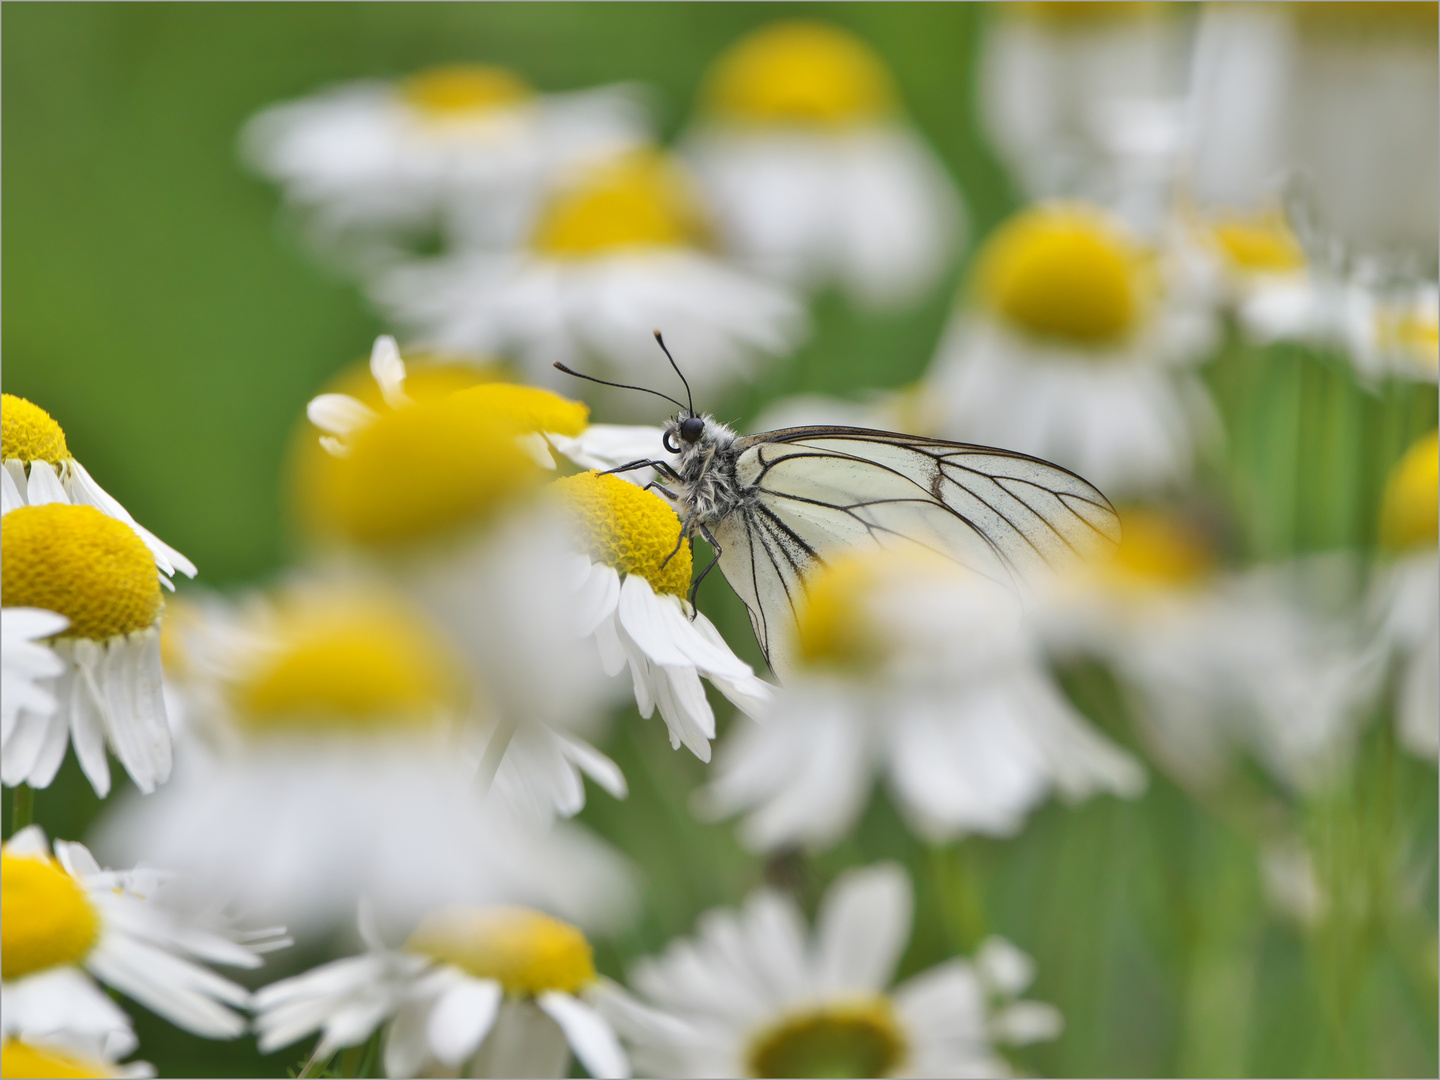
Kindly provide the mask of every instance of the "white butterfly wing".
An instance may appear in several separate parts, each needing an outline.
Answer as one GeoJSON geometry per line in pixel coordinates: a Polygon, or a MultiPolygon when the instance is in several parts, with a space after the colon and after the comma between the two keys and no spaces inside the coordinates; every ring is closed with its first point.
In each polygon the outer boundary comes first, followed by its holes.
{"type": "Polygon", "coordinates": [[[745,505],[711,528],[723,550],[719,567],[749,609],[757,637],[773,669],[783,677],[790,670],[789,631],[808,578],[836,549],[914,545],[949,557],[994,580],[1018,588],[1113,546],[1120,538],[1119,518],[1100,491],[1078,476],[1050,463],[1010,451],[855,428],[814,427],[779,430],[738,440],[737,479],[750,496],[745,505]]]}

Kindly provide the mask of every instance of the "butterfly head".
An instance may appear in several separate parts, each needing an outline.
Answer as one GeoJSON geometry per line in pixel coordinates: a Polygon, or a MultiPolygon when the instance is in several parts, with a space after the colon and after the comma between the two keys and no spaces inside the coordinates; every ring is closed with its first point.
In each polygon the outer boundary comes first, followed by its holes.
{"type": "Polygon", "coordinates": [[[662,442],[666,450],[673,454],[680,454],[685,448],[699,445],[707,434],[707,418],[682,413],[665,423],[662,436],[662,442]]]}

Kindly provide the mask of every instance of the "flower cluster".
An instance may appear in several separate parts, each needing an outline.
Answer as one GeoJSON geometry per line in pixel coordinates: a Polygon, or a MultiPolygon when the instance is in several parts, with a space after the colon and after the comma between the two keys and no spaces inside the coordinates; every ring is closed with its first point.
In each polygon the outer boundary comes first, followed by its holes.
{"type": "Polygon", "coordinates": [[[1434,53],[1413,44],[1435,13],[1222,5],[1194,17],[1158,5],[1016,4],[987,22],[978,86],[990,140],[1030,202],[990,227],[957,278],[968,213],[944,163],[906,113],[898,72],[857,34],[808,18],[763,25],[718,54],[670,148],[660,145],[642,87],[627,84],[548,94],[505,67],[460,64],[341,85],[262,110],[240,136],[246,165],[275,183],[315,251],[350,275],[392,333],[314,392],[295,427],[285,481],[295,557],[266,582],[222,592],[171,581],[197,567],[136,522],[74,457],[59,422],[29,399],[3,395],[2,780],[16,795],[4,866],[3,1075],[151,1075],[122,996],[188,1033],[285,1053],[300,1075],[694,1077],[1023,1076],[1067,1029],[1057,998],[1045,933],[978,894],[970,865],[1067,819],[1179,798],[1228,824],[1277,913],[1315,933],[1326,918],[1376,920],[1374,904],[1422,909],[1409,867],[1371,867],[1363,903],[1344,893],[1338,841],[1305,816],[1356,779],[1367,737],[1432,766],[1440,749],[1440,600],[1433,398],[1403,397],[1436,377],[1434,53]],[[1256,462],[1279,437],[1235,418],[1279,416],[1254,369],[1276,340],[1337,353],[1325,384],[1389,395],[1381,450],[1353,462],[1315,438],[1327,469],[1358,479],[1347,548],[1268,534],[1256,462]],[[766,401],[774,426],[814,429],[745,440],[694,407],[733,389],[769,396],[827,298],[867,320],[920,308],[949,279],[961,284],[919,379],[899,389],[878,361],[859,397],[766,401]],[[103,806],[87,847],[40,831],[68,757],[103,806]],[[658,904],[651,870],[726,861],[744,869],[658,904]],[[686,394],[664,426],[632,423],[648,399],[623,394],[674,370],[686,394]],[[1431,87],[1428,106],[1388,95],[1398,81],[1431,87]],[[251,972],[292,938],[262,987],[251,972]],[[626,827],[632,805],[667,820],[626,827]]]}

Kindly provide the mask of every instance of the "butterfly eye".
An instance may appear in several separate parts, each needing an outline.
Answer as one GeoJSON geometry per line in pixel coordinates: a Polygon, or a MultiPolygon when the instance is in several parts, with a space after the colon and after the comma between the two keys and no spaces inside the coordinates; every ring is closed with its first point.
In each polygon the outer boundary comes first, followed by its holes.
{"type": "Polygon", "coordinates": [[[679,430],[681,438],[688,443],[694,443],[699,440],[704,430],[704,420],[693,416],[682,420],[679,430]]]}
{"type": "Polygon", "coordinates": [[[680,452],[680,446],[675,444],[672,438],[672,432],[666,430],[662,436],[662,444],[667,452],[674,454],[680,452]]]}

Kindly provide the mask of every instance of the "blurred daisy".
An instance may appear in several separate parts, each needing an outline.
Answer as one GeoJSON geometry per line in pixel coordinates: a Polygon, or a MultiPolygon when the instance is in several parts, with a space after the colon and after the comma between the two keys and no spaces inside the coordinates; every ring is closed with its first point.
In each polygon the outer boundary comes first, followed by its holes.
{"type": "Polygon", "coordinates": [[[153,555],[155,563],[168,580],[177,570],[192,579],[198,571],[192,562],[137,524],[120,503],[104,491],[68,450],[63,430],[46,411],[22,398],[3,393],[0,397],[0,453],[3,458],[3,512],[19,506],[56,503],[89,506],[130,527],[153,555]]]}
{"type": "Polygon", "coordinates": [[[260,1050],[264,1054],[322,1030],[313,1058],[324,1062],[340,1048],[362,1044],[376,1028],[385,1025],[384,1061],[388,1076],[568,1077],[572,1051],[591,1077],[629,1077],[629,1063],[610,1024],[586,1000],[596,979],[590,944],[579,929],[535,910],[513,907],[450,907],[428,914],[400,948],[388,948],[362,910],[361,933],[369,951],[265,987],[255,995],[260,1050]]]}
{"type": "Polygon", "coordinates": [[[1110,207],[1143,233],[1155,234],[1165,219],[1178,157],[1183,144],[1188,41],[1188,21],[1169,4],[1135,3],[1044,2],[1004,4],[987,28],[980,66],[980,108],[987,136],[1032,198],[1085,198],[1110,207]]]}
{"type": "MultiPolygon", "coordinates": [[[[381,592],[329,584],[253,600],[233,612],[217,602],[194,620],[184,642],[186,669],[179,681],[194,734],[174,781],[157,795],[124,803],[100,825],[99,844],[122,858],[136,851],[186,870],[300,932],[328,928],[349,918],[357,895],[368,895],[385,922],[408,925],[423,912],[443,903],[510,900],[539,903],[590,924],[615,917],[627,900],[625,873],[607,847],[574,828],[546,834],[486,795],[474,777],[480,756],[467,725],[477,691],[437,630],[409,605],[381,592]]],[[[564,745],[552,750],[570,772],[589,765],[593,749],[567,758],[564,745]]]]}
{"type": "Polygon", "coordinates": [[[58,501],[6,507],[0,521],[0,582],[6,606],[44,609],[68,620],[69,625],[49,642],[54,657],[63,663],[63,671],[48,681],[43,691],[59,703],[55,709],[42,697],[18,695],[4,710],[3,751],[0,770],[5,785],[49,786],[71,742],[82,770],[101,798],[110,790],[107,744],[140,790],[149,793],[168,778],[171,767],[171,742],[161,690],[159,625],[163,609],[161,579],[153,555],[131,526],[91,506],[58,501]]]}
{"type": "Polygon", "coordinates": [[[3,742],[7,742],[22,709],[33,716],[46,719],[53,715],[59,704],[47,685],[50,680],[65,673],[65,663],[46,640],[67,628],[70,622],[65,616],[38,608],[0,607],[0,680],[0,715],[3,719],[3,742]]]}
{"type": "Polygon", "coordinates": [[[1213,407],[1189,366],[1202,359],[1213,339],[1212,317],[1183,290],[1172,290],[1154,255],[1140,245],[1119,221],[1083,204],[1050,204],[1022,211],[990,235],[979,255],[968,306],[954,315],[926,382],[944,416],[941,429],[947,437],[1027,452],[1071,468],[1112,495],[1181,484],[1189,478],[1200,446],[1215,426],[1213,407]]]}
{"type": "Polygon", "coordinates": [[[796,625],[797,672],[757,724],[736,730],[721,748],[714,777],[703,793],[702,807],[715,814],[748,813],[741,834],[746,846],[765,851],[799,843],[825,848],[844,836],[862,812],[875,774],[885,772],[900,809],[922,835],[937,842],[970,832],[1009,836],[1020,830],[1028,813],[1054,790],[1071,802],[1104,791],[1133,797],[1145,786],[1140,766],[1098,733],[1071,707],[1032,653],[1016,598],[1003,588],[946,560],[881,552],[835,560],[811,582],[796,625]]]}
{"type": "Polygon", "coordinates": [[[332,557],[357,562],[407,591],[455,640],[486,705],[471,715],[483,723],[482,783],[493,779],[506,798],[541,816],[575,813],[584,803],[583,770],[617,796],[625,793],[624,779],[614,765],[577,736],[593,733],[608,703],[604,675],[592,650],[573,634],[573,590],[562,572],[573,553],[567,531],[552,506],[536,506],[532,498],[555,465],[554,448],[585,460],[623,448],[638,456],[652,445],[647,438],[626,447],[629,432],[596,434],[584,405],[540,389],[491,381],[455,386],[456,369],[420,367],[412,379],[390,337],[376,341],[369,387],[321,395],[310,403],[311,421],[325,431],[322,454],[312,442],[297,454],[298,508],[310,534],[328,545],[332,557]]]}
{"type": "MultiPolygon", "coordinates": [[[[554,361],[583,369],[598,359],[603,373],[624,383],[653,377],[657,369],[652,330],[660,326],[680,356],[696,393],[702,395],[750,374],[762,355],[783,355],[806,334],[804,307],[784,289],[736,270],[708,252],[709,228],[686,176],[668,158],[646,150],[580,172],[549,198],[524,249],[506,253],[472,252],[405,267],[380,278],[373,291],[380,305],[430,347],[465,352],[500,352],[520,358],[530,379],[540,384],[559,385],[554,361]]],[[[634,408],[630,401],[617,398],[618,408],[634,408]]]]}
{"type": "Polygon", "coordinates": [[[963,215],[958,194],[942,163],[902,114],[898,92],[881,58],[860,38],[828,23],[789,19],[760,28],[731,47],[711,67],[701,92],[700,112],[682,141],[684,152],[710,196],[723,245],[754,269],[812,290],[835,282],[856,300],[875,308],[913,303],[938,282],[961,236],[963,215]]]}
{"type": "Polygon", "coordinates": [[[1433,281],[1396,281],[1372,287],[1366,283],[1363,274],[1346,288],[1337,307],[1343,320],[1340,335],[1361,378],[1371,382],[1390,376],[1408,380],[1435,382],[1440,378],[1440,287],[1433,281]]]}
{"type": "Polygon", "coordinates": [[[579,583],[576,620],[581,636],[595,639],[606,674],[616,676],[628,665],[640,714],[647,719],[658,706],[675,748],[683,744],[703,761],[710,761],[710,742],[715,736],[715,717],[700,680],[702,674],[736,706],[753,715],[770,701],[770,687],[733,653],[710,621],[685,599],[693,570],[691,550],[682,540],[680,519],[660,495],[645,491],[614,476],[588,472],[557,481],[554,487],[575,522],[586,551],[574,559],[574,574],[579,583]]]}
{"type": "Polygon", "coordinates": [[[53,855],[39,826],[27,826],[0,849],[3,872],[3,1027],[5,1038],[90,1048],[91,1056],[112,1059],[128,1053],[136,1046],[129,1019],[96,982],[122,993],[188,1032],[210,1038],[236,1038],[247,1025],[237,1010],[248,1006],[249,994],[243,987],[208,970],[208,963],[253,969],[261,965],[260,953],[289,944],[281,929],[246,935],[218,932],[185,918],[164,902],[163,877],[152,871],[104,871],[82,845],[56,841],[53,855]]]}
{"type": "Polygon", "coordinates": [[[1356,258],[1375,259],[1402,276],[1434,265],[1440,220],[1433,194],[1440,183],[1440,75],[1433,43],[1438,27],[1434,4],[1337,3],[1284,5],[1208,4],[1202,17],[1194,65],[1189,188],[1202,203],[1244,210],[1260,206],[1288,182],[1307,242],[1316,255],[1343,265],[1356,258]]]}
{"type": "Polygon", "coordinates": [[[1437,489],[1440,485],[1440,442],[1433,431],[1413,444],[1393,470],[1385,494],[1381,525],[1382,541],[1395,557],[1378,573],[1369,603],[1379,626],[1379,645],[1398,668],[1395,709],[1400,741],[1416,755],[1435,759],[1440,752],[1440,640],[1440,560],[1437,556],[1437,489]]]}
{"type": "Polygon", "coordinates": [[[1181,519],[1154,512],[1132,511],[1122,514],[1124,536],[1115,558],[1072,578],[1044,612],[1046,635],[1056,653],[1096,655],[1110,664],[1129,694],[1151,754],[1173,774],[1205,787],[1223,777],[1236,749],[1248,750],[1285,786],[1307,788],[1323,781],[1347,749],[1374,684],[1374,672],[1354,631],[1352,568],[1346,559],[1323,557],[1220,573],[1205,538],[1181,519]]]}
{"type": "Polygon", "coordinates": [[[433,229],[454,243],[509,244],[519,239],[534,212],[536,196],[556,174],[581,163],[605,159],[648,140],[650,121],[634,89],[618,85],[567,94],[541,95],[508,69],[481,65],[435,67],[395,81],[368,80],[341,85],[308,98],[271,107],[251,120],[242,135],[242,152],[256,170],[282,185],[289,202],[313,214],[320,239],[329,242],[358,231],[373,243],[384,236],[402,244],[424,238],[433,229]]]}
{"type": "Polygon", "coordinates": [[[792,898],[767,888],[752,894],[741,911],[713,910],[701,916],[696,937],[672,942],[663,955],[636,963],[630,979],[643,1001],[612,984],[603,984],[596,997],[625,1040],[641,1074],[672,1077],[1009,1076],[1008,1064],[992,1049],[995,1042],[1019,1044],[1055,1038],[1064,1024],[1057,1009],[1037,1002],[1014,1000],[1033,978],[1033,962],[1008,942],[991,937],[972,963],[952,958],[894,988],[888,986],[910,936],[913,901],[909,881],[898,865],[884,863],[843,873],[822,901],[813,936],[807,932],[803,916],[792,898]]]}

